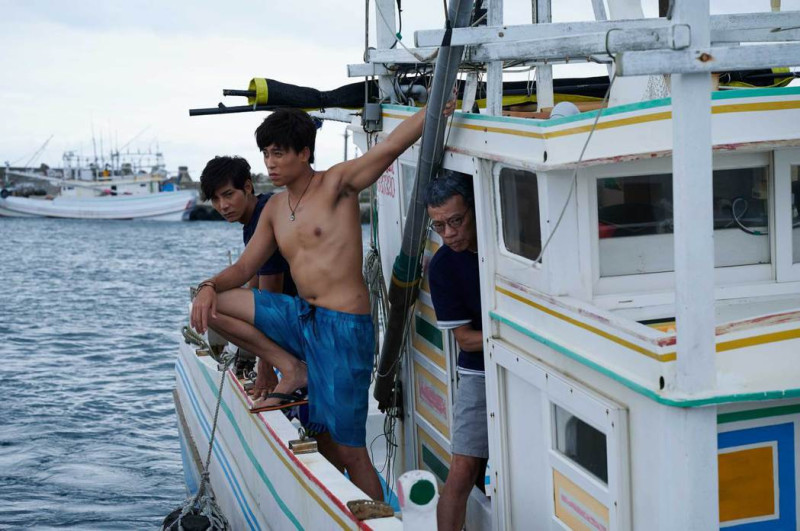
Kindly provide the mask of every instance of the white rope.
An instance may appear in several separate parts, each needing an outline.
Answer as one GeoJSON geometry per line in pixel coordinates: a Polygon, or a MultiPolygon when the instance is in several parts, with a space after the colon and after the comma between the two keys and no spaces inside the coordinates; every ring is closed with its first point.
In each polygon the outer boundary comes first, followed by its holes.
{"type": "Polygon", "coordinates": [[[607,103],[615,78],[611,78],[607,91],[605,95],[600,109],[599,109],[579,156],[575,169],[573,173],[572,182],[566,199],[555,224],[536,259],[534,260],[534,264],[541,264],[543,256],[545,252],[561,223],[568,205],[571,199],[577,184],[577,177],[580,166],[590,141],[595,131],[596,127],[603,112],[604,106],[607,103]]]}
{"type": "MultiPolygon", "coordinates": [[[[236,360],[236,354],[228,352],[223,354],[220,360],[222,365],[218,367],[222,371],[217,396],[217,400],[207,454],[201,475],[201,481],[196,494],[184,503],[177,518],[168,524],[169,515],[165,521],[161,531],[183,531],[183,519],[190,516],[205,517],[208,521],[208,530],[226,530],[231,529],[223,513],[216,503],[213,495],[208,488],[210,484],[209,466],[211,461],[214,442],[227,370],[236,360]]],[[[186,342],[205,348],[210,348],[204,338],[188,327],[183,327],[183,334],[186,342]]]]}
{"type": "MultiPolygon", "coordinates": [[[[396,32],[394,35],[395,42],[400,44],[405,50],[421,63],[428,63],[437,57],[439,50],[438,48],[431,53],[427,58],[420,55],[413,50],[409,48],[398,38],[396,32]]],[[[376,10],[384,24],[389,31],[393,31],[393,29],[385,17],[379,3],[376,3],[376,10]]]]}

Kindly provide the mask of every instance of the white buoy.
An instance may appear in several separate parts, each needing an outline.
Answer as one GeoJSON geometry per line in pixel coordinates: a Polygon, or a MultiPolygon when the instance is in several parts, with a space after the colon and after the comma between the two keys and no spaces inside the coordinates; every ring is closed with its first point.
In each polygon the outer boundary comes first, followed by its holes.
{"type": "Polygon", "coordinates": [[[436,480],[433,474],[427,471],[419,470],[413,470],[405,473],[397,479],[397,491],[399,503],[402,513],[403,529],[407,531],[437,531],[436,509],[439,497],[436,480]]]}
{"type": "Polygon", "coordinates": [[[571,102],[564,101],[560,102],[554,106],[551,112],[550,118],[556,118],[570,116],[575,115],[580,113],[579,109],[576,105],[571,102]]]}

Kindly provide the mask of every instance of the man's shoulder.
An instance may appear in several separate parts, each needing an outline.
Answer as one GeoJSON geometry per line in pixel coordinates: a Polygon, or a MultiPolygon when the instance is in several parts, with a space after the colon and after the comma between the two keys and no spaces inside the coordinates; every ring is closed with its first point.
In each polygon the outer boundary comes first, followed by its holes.
{"type": "Polygon", "coordinates": [[[431,279],[438,280],[443,280],[443,279],[453,267],[453,251],[445,245],[443,245],[436,251],[429,264],[428,269],[431,279]]]}
{"type": "Polygon", "coordinates": [[[441,245],[432,258],[429,267],[432,268],[440,266],[441,264],[445,264],[453,260],[455,253],[446,245],[441,245]]]}

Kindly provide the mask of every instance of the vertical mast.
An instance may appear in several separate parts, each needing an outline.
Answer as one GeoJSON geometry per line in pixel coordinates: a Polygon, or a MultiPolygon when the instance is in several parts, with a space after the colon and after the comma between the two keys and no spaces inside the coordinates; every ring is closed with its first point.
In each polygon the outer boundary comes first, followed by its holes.
{"type": "MultiPolygon", "coordinates": [[[[487,68],[487,95],[486,114],[499,117],[502,113],[502,73],[503,63],[499,60],[488,63],[487,68]]],[[[487,4],[487,22],[488,26],[499,26],[503,24],[503,0],[484,0],[487,4]]]]}
{"type": "MultiPolygon", "coordinates": [[[[673,126],[673,173],[674,237],[677,343],[677,353],[675,386],[678,392],[690,397],[713,392],[716,382],[712,155],[711,146],[711,77],[709,73],[674,74],[671,79],[673,126]]],[[[663,492],[665,506],[682,507],[672,518],[671,529],[717,529],[719,524],[716,406],[698,408],[669,408],[668,414],[671,418],[664,443],[664,484],[673,486],[663,492]]],[[[690,25],[692,48],[707,49],[710,45],[710,13],[709,0],[675,0],[673,4],[673,23],[690,25]]]]}
{"type": "MultiPolygon", "coordinates": [[[[421,258],[427,226],[427,211],[422,192],[439,168],[444,149],[443,144],[447,124],[442,114],[445,105],[451,97],[463,54],[464,46],[451,46],[448,34],[439,49],[426,111],[413,194],[404,227],[401,249],[394,262],[389,297],[390,309],[375,382],[374,395],[381,410],[385,411],[392,406],[395,375],[397,371],[397,362],[404,345],[407,322],[416,299],[419,286],[421,258]]],[[[451,0],[448,13],[448,22],[450,29],[468,26],[473,4],[472,0],[451,0]]]]}
{"type": "MultiPolygon", "coordinates": [[[[377,49],[389,49],[397,42],[394,5],[395,7],[395,0],[375,0],[376,14],[375,13],[376,26],[377,49]]],[[[389,73],[388,75],[380,75],[378,79],[379,93],[381,101],[395,102],[396,100],[392,83],[392,77],[389,73]]]]}
{"type": "MultiPolygon", "coordinates": [[[[554,106],[553,82],[552,64],[540,63],[536,67],[537,110],[542,111],[543,108],[550,108],[554,106]]],[[[533,0],[533,23],[552,23],[551,0],[533,0]]]]}

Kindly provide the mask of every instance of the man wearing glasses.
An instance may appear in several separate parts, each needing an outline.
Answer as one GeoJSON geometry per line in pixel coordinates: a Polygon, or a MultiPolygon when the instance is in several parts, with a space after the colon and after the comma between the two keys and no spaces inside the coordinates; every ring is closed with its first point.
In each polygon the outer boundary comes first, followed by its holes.
{"type": "Polygon", "coordinates": [[[460,173],[443,171],[440,177],[429,184],[426,190],[426,203],[432,229],[442,237],[444,243],[431,260],[428,271],[428,277],[438,328],[452,331],[459,348],[457,367],[457,386],[451,434],[451,446],[452,458],[449,471],[437,509],[438,530],[443,531],[463,529],[467,500],[474,484],[483,490],[483,482],[488,454],[488,430],[487,426],[484,365],[482,347],[480,288],[476,225],[471,177],[460,173]]]}

